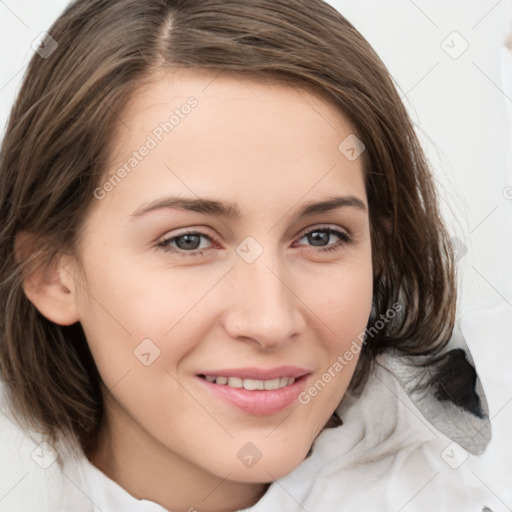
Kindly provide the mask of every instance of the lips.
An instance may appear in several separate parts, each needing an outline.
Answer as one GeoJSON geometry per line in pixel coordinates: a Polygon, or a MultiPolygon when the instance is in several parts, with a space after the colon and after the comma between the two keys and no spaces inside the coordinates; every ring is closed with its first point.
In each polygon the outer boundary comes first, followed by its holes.
{"type": "Polygon", "coordinates": [[[228,369],[208,371],[195,375],[202,384],[210,392],[219,398],[228,402],[247,413],[258,415],[266,415],[273,414],[290,406],[296,399],[305,386],[306,378],[311,372],[307,369],[291,366],[282,366],[269,369],[251,368],[228,369]]]}

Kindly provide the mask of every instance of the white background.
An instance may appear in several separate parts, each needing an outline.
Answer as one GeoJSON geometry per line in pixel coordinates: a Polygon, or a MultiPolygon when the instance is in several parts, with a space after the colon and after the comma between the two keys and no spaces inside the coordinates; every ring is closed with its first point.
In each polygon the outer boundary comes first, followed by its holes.
{"type": "MultiPolygon", "coordinates": [[[[502,501],[506,510],[512,509],[512,500],[505,490],[510,488],[512,469],[512,207],[512,195],[507,199],[504,193],[505,187],[512,187],[512,155],[507,155],[507,142],[512,138],[506,112],[512,112],[512,56],[502,49],[506,34],[512,30],[512,0],[330,0],[332,4],[360,30],[381,57],[393,76],[415,122],[439,185],[442,208],[452,236],[456,236],[468,251],[459,261],[459,317],[465,319],[462,326],[488,396],[493,419],[494,439],[482,463],[481,477],[502,501]],[[502,81],[502,70],[507,55],[509,60],[508,83],[502,81]],[[470,46],[457,58],[453,58],[466,44],[470,46]]],[[[8,114],[28,61],[32,55],[31,42],[50,26],[67,2],[55,0],[48,1],[0,0],[0,63],[0,127],[3,133],[8,114]]]]}

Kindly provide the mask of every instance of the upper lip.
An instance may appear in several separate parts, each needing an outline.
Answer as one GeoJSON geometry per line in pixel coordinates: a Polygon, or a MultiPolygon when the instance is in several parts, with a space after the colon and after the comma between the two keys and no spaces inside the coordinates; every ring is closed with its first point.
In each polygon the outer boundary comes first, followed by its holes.
{"type": "Polygon", "coordinates": [[[196,375],[223,377],[237,377],[243,379],[266,380],[271,380],[280,377],[289,377],[298,378],[310,373],[310,370],[294,366],[285,365],[268,369],[253,367],[227,369],[211,370],[200,372],[196,375]]]}

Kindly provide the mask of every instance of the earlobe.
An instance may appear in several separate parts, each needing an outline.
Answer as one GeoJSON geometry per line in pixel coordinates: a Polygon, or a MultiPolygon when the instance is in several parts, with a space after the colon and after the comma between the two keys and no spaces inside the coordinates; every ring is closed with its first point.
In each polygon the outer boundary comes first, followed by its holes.
{"type": "MultiPolygon", "coordinates": [[[[26,296],[39,312],[49,320],[60,325],[70,325],[79,321],[79,317],[76,299],[76,287],[72,276],[65,267],[67,256],[63,255],[49,266],[40,265],[36,261],[25,275],[23,283],[23,289],[26,296]]],[[[19,259],[23,258],[23,253],[18,250],[21,242],[27,248],[27,233],[21,233],[16,237],[17,255],[19,259]]]]}

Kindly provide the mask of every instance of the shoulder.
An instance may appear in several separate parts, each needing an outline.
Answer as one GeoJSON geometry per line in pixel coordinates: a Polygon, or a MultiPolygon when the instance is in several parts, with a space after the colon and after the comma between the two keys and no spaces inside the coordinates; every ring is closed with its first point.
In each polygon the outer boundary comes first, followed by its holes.
{"type": "Polygon", "coordinates": [[[85,503],[76,483],[77,479],[71,463],[69,449],[63,444],[54,447],[45,441],[41,434],[24,428],[16,422],[7,404],[5,384],[0,381],[0,512],[9,511],[23,512],[44,511],[52,512],[73,510],[77,512],[89,512],[91,509],[90,503],[85,503]]]}
{"type": "Polygon", "coordinates": [[[476,458],[457,443],[440,433],[437,436],[398,451],[394,457],[389,472],[385,478],[387,482],[386,499],[389,503],[389,510],[400,509],[417,512],[458,510],[471,512],[492,511],[502,510],[502,505],[496,497],[478,477],[474,471],[476,458]]]}

